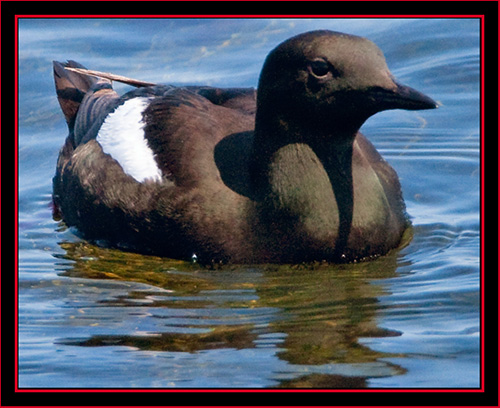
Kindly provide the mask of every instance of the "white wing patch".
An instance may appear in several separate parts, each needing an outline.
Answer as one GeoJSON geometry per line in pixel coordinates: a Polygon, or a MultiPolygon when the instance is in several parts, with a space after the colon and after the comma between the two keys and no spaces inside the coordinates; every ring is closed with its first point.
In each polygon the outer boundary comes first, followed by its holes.
{"type": "Polygon", "coordinates": [[[122,167],[124,171],[138,181],[143,182],[147,180],[161,181],[162,177],[162,173],[155,160],[153,152],[144,136],[144,130],[143,113],[149,104],[150,98],[144,97],[133,98],[116,108],[114,112],[110,113],[106,118],[98,133],[96,140],[101,146],[104,152],[112,156],[122,167]]]}

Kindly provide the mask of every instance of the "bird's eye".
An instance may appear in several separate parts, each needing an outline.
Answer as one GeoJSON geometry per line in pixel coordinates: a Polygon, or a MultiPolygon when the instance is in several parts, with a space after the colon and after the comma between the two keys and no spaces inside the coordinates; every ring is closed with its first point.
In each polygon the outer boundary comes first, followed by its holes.
{"type": "Polygon", "coordinates": [[[322,59],[318,59],[311,61],[309,67],[310,68],[310,72],[317,77],[323,77],[327,75],[330,70],[330,66],[326,60],[322,59]]]}

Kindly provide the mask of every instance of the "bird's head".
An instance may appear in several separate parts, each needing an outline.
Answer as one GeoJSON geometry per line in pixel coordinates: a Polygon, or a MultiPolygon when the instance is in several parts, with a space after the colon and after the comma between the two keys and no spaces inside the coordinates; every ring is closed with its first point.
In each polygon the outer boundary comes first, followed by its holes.
{"type": "Polygon", "coordinates": [[[396,82],[388,68],[383,53],[373,42],[361,37],[330,31],[323,30],[308,32],[291,38],[278,46],[268,55],[261,73],[258,90],[258,119],[266,119],[266,115],[273,115],[276,119],[290,123],[299,122],[309,129],[321,127],[352,128],[356,131],[369,116],[381,111],[391,109],[405,109],[409,110],[432,109],[437,107],[436,102],[414,89],[396,82]]]}

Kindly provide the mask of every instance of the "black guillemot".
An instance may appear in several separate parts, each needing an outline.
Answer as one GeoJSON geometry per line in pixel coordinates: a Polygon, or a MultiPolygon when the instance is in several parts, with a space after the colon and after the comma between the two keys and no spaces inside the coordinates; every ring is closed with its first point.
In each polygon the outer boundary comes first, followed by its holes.
{"type": "Polygon", "coordinates": [[[292,263],[314,261],[347,262],[381,255],[400,245],[403,234],[410,226],[397,174],[359,130],[363,123],[375,113],[390,109],[420,110],[437,108],[436,102],[412,88],[397,83],[390,72],[380,49],[372,42],[361,37],[323,30],[299,34],[277,46],[266,58],[256,91],[250,88],[173,87],[138,82],[135,89],[121,96],[113,90],[110,79],[83,73],[84,67],[72,61],[65,63],[54,62],[54,74],[58,99],[69,127],[69,134],[59,156],[53,184],[53,201],[58,212],[67,225],[76,227],[86,238],[128,250],[180,259],[196,258],[203,262],[253,263],[292,263]]]}

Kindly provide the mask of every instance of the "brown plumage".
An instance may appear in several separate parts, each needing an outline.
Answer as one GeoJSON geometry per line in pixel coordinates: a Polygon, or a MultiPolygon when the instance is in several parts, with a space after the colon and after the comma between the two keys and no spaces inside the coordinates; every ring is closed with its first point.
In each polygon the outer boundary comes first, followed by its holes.
{"type": "MultiPolygon", "coordinates": [[[[257,93],[252,89],[222,89],[206,87],[175,88],[170,86],[143,87],[120,97],[112,90],[108,79],[96,79],[64,69],[64,64],[54,63],[56,87],[60,103],[69,125],[70,134],[60,154],[54,181],[54,201],[67,224],[75,226],[87,237],[132,250],[178,258],[189,258],[194,254],[203,262],[217,261],[255,263],[324,260],[340,262],[380,255],[398,246],[408,223],[397,174],[358,130],[369,116],[386,109],[432,109],[436,102],[416,91],[395,82],[379,49],[367,39],[328,31],[316,31],[293,37],[272,50],[264,65],[257,93]],[[144,135],[163,176],[162,182],[138,181],[126,173],[113,157],[104,153],[96,137],[106,116],[126,101],[137,97],[148,97],[148,104],[143,113],[144,135]]],[[[71,66],[83,68],[72,61],[71,66]]]]}

